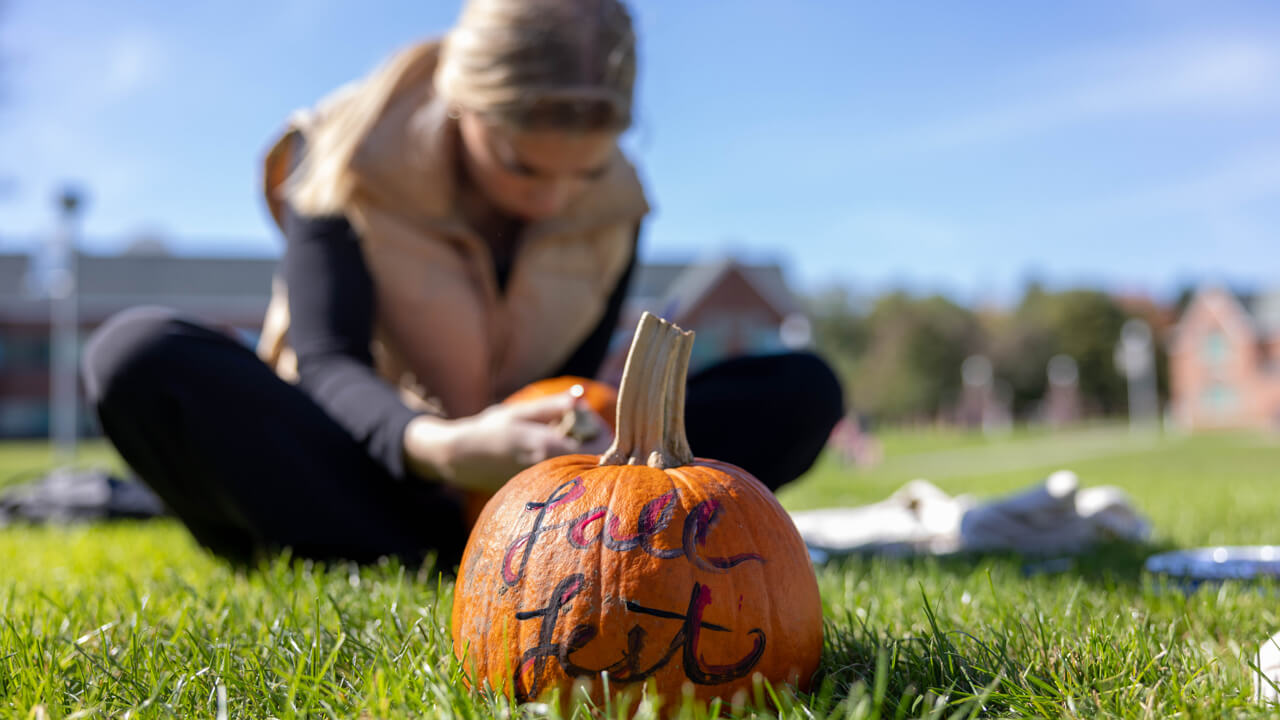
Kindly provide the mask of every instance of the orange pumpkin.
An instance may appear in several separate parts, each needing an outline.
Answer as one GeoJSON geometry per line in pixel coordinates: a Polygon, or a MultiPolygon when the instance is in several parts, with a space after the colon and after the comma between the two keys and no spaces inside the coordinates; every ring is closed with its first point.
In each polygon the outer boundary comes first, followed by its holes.
{"type": "MultiPolygon", "coordinates": [[[[814,572],[797,529],[770,491],[745,470],[726,463],[692,457],[684,432],[684,392],[692,335],[645,313],[628,356],[620,394],[616,442],[604,456],[574,455],[551,459],[519,473],[498,492],[481,515],[462,558],[451,619],[454,647],[471,679],[528,701],[554,688],[568,689],[575,678],[607,672],[610,686],[616,689],[649,681],[671,703],[690,683],[699,699],[749,692],[755,675],[805,688],[819,661],[823,641],[821,606],[814,572]]],[[[596,677],[591,692],[600,700],[602,684],[596,677]]]]}
{"type": "Polygon", "coordinates": [[[508,403],[526,402],[565,392],[571,392],[581,397],[586,404],[605,421],[611,431],[615,428],[618,391],[608,384],[576,376],[561,376],[537,381],[529,384],[507,397],[503,402],[508,403]]]}
{"type": "MultiPolygon", "coordinates": [[[[530,383],[506,398],[502,403],[506,404],[531,401],[565,392],[569,392],[582,399],[588,407],[603,419],[612,432],[615,428],[618,391],[608,384],[576,376],[559,376],[530,383]]],[[[472,528],[487,502],[493,497],[493,493],[476,490],[462,491],[462,511],[467,528],[472,528]]],[[[562,423],[566,433],[573,433],[578,419],[576,411],[562,423]]]]}

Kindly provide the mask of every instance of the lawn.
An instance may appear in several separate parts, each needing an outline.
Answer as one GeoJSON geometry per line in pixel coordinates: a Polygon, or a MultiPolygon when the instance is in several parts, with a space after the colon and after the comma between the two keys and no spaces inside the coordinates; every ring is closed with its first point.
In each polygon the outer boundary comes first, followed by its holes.
{"type": "MultiPolygon", "coordinates": [[[[829,458],[780,496],[793,509],[875,501],[917,476],[928,478],[946,490],[986,495],[1018,489],[1060,467],[1075,469],[1084,485],[1113,484],[1126,488],[1157,529],[1152,548],[1107,547],[1043,573],[1039,562],[1010,556],[915,560],[847,559],[817,568],[828,624],[821,683],[813,696],[779,699],[784,716],[795,717],[946,717],[957,716],[1196,717],[1255,716],[1264,711],[1252,701],[1250,662],[1260,640],[1280,628],[1276,586],[1206,586],[1190,594],[1157,584],[1141,572],[1142,559],[1155,549],[1206,544],[1280,542],[1280,442],[1248,435],[1143,437],[1110,426],[1059,434],[1019,433],[995,441],[956,433],[930,432],[886,436],[886,462],[872,470],[845,469],[829,458]]],[[[281,560],[253,572],[238,572],[203,553],[171,522],[68,528],[10,528],[0,534],[0,708],[11,717],[291,717],[531,717],[557,710],[538,706],[511,708],[501,697],[483,697],[459,688],[448,635],[451,579],[430,569],[409,571],[397,566],[323,568],[281,560]]],[[[0,445],[0,481],[48,462],[41,446],[0,445]]],[[[622,715],[620,708],[602,708],[597,714],[622,715]]],[[[110,459],[100,446],[91,456],[110,459]]]]}

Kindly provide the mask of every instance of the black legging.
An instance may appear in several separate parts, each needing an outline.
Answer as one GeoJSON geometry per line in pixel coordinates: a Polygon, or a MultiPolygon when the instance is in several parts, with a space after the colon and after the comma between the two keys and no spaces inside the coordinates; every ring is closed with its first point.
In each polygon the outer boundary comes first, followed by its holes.
{"type": "MultiPolygon", "coordinates": [[[[390,554],[415,563],[434,550],[442,567],[453,567],[468,538],[456,494],[435,482],[397,480],[372,461],[361,445],[302,390],[282,380],[247,347],[228,336],[159,308],[136,308],[113,317],[93,335],[85,351],[83,372],[87,393],[105,432],[121,455],[206,547],[231,559],[249,560],[259,553],[290,547],[295,556],[368,562],[390,554]]],[[[810,353],[735,358],[694,374],[688,384],[687,433],[696,454],[742,465],[772,489],[794,479],[810,467],[843,411],[840,388],[828,365],[810,353]]]]}

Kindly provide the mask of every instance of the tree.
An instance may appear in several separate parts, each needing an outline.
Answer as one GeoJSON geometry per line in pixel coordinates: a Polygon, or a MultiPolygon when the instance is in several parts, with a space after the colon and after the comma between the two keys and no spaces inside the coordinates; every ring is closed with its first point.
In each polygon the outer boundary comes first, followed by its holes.
{"type": "Polygon", "coordinates": [[[1114,362],[1114,350],[1127,315],[1110,296],[1096,290],[1071,290],[1052,294],[1035,286],[1029,287],[1018,307],[992,342],[992,353],[997,374],[1007,379],[1013,387],[1015,412],[1024,415],[1035,407],[1047,389],[1046,371],[1048,360],[1056,354],[1066,354],[1075,360],[1079,369],[1079,388],[1088,409],[1105,414],[1117,413],[1127,406],[1126,385],[1114,362]]]}
{"type": "Polygon", "coordinates": [[[880,297],[866,317],[867,347],[853,374],[850,392],[853,407],[884,420],[931,419],[956,398],[961,384],[960,367],[966,357],[980,350],[983,344],[983,331],[973,313],[939,295],[918,299],[900,292],[880,297]]]}
{"type": "MultiPolygon", "coordinates": [[[[980,352],[991,357],[996,378],[1012,387],[1013,411],[1017,417],[1028,418],[1039,408],[1048,390],[1047,365],[1055,354],[1072,356],[1078,366],[1078,386],[1087,413],[1112,414],[1126,410],[1128,388],[1115,365],[1114,354],[1123,324],[1132,315],[1119,301],[1100,291],[1082,289],[1051,293],[1033,282],[1013,311],[985,312],[980,316],[940,296],[917,298],[900,291],[881,296],[863,310],[845,293],[832,291],[810,301],[816,347],[833,366],[844,384],[848,407],[886,421],[930,420],[957,401],[961,388],[961,367],[966,357],[980,352]]],[[[1157,364],[1164,368],[1163,346],[1157,346],[1157,364]]]]}
{"type": "Polygon", "coordinates": [[[1038,408],[1047,391],[1047,367],[1050,359],[1061,351],[1054,331],[1044,323],[1043,319],[1024,313],[1014,313],[995,317],[990,321],[988,354],[992,361],[996,375],[1007,381],[1012,391],[1012,411],[1016,417],[1026,417],[1038,408]]]}
{"type": "Polygon", "coordinates": [[[854,399],[851,392],[859,360],[866,350],[869,339],[865,320],[855,307],[855,301],[849,293],[842,289],[832,289],[808,300],[806,304],[811,318],[814,344],[816,349],[832,367],[840,380],[845,393],[846,406],[852,408],[854,399]]]}

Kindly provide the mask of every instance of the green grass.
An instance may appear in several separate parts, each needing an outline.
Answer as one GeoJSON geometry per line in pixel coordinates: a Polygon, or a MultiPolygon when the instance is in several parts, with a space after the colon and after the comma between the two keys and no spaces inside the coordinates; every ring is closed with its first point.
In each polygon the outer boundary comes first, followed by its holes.
{"type": "MultiPolygon", "coordinates": [[[[821,681],[813,696],[778,699],[787,717],[1073,716],[1078,717],[1254,717],[1267,711],[1252,702],[1250,661],[1260,641],[1280,628],[1279,586],[1208,586],[1190,594],[1161,588],[1140,571],[1145,554],[1164,547],[1280,541],[1280,443],[1248,435],[1143,438],[1119,428],[1092,428],[1059,435],[1021,432],[998,442],[950,432],[886,436],[886,462],[871,471],[841,468],[831,457],[780,496],[792,508],[876,501],[914,477],[926,477],[948,491],[987,495],[1017,489],[1062,466],[1075,470],[1085,483],[1123,486],[1157,527],[1153,548],[1113,546],[1076,558],[1065,572],[1027,575],[1028,560],[1002,555],[955,559],[847,559],[818,568],[828,626],[821,681]]],[[[280,559],[256,571],[239,572],[198,550],[177,524],[166,522],[67,528],[11,528],[0,532],[0,715],[16,717],[215,717],[222,707],[228,717],[529,717],[560,712],[555,707],[511,707],[504,699],[467,692],[459,685],[448,633],[451,581],[431,570],[408,571],[392,563],[376,567],[321,567],[280,559]]],[[[49,462],[42,446],[0,445],[0,481],[49,462]]],[[[763,700],[736,712],[767,716],[763,700]]],[[[623,708],[595,708],[595,715],[621,716],[623,708]]],[[[98,461],[111,461],[100,445],[90,450],[98,461]]]]}

